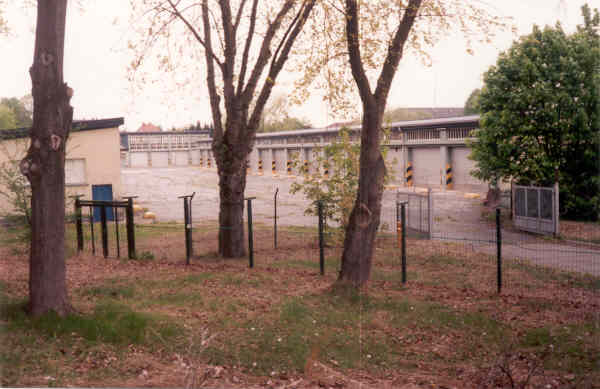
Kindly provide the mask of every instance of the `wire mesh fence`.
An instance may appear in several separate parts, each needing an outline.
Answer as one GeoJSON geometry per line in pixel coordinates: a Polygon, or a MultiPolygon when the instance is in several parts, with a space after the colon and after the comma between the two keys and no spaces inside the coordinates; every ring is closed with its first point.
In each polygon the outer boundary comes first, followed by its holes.
{"type": "MultiPolygon", "coordinates": [[[[384,201],[380,217],[380,225],[376,240],[371,275],[373,280],[418,286],[422,284],[465,290],[475,293],[529,293],[554,287],[580,287],[593,292],[596,298],[600,287],[600,224],[562,222],[563,234],[559,237],[521,231],[512,224],[510,209],[473,208],[472,203],[440,192],[422,191],[414,194],[398,194],[395,201],[384,201]],[[402,203],[405,209],[404,229],[400,211],[402,203]]],[[[324,223],[321,243],[319,232],[319,218],[315,213],[307,216],[303,210],[289,208],[277,210],[277,199],[266,201],[253,200],[252,209],[253,221],[250,235],[247,205],[243,214],[244,244],[248,255],[252,254],[253,267],[275,268],[282,266],[296,267],[318,275],[321,270],[321,257],[324,261],[324,271],[328,276],[337,275],[341,267],[344,233],[342,229],[324,223]]],[[[183,264],[189,260],[193,263],[219,257],[218,236],[221,228],[217,220],[192,215],[194,207],[191,198],[186,212],[185,201],[181,203],[183,214],[191,213],[184,223],[134,224],[136,259],[166,259],[183,264]]],[[[115,220],[108,222],[108,257],[125,257],[127,252],[126,228],[124,211],[116,209],[115,220]]],[[[93,223],[93,211],[84,211],[83,219],[84,249],[102,255],[102,236],[100,222],[93,223]]]]}

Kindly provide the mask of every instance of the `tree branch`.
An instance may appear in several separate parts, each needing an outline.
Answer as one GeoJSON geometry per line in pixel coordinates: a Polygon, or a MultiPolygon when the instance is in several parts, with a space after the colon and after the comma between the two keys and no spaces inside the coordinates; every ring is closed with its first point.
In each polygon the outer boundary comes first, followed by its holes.
{"type": "Polygon", "coordinates": [[[402,58],[404,46],[422,3],[422,0],[410,0],[394,37],[390,46],[379,78],[377,83],[377,87],[375,91],[375,99],[380,102],[386,101],[397,68],[400,60],[402,58]]]}
{"type": "Polygon", "coordinates": [[[205,50],[212,58],[222,69],[223,65],[219,59],[214,53],[212,49],[211,45],[204,41],[198,32],[194,27],[182,14],[178,9],[176,4],[174,4],[172,0],[166,0],[172,7],[173,11],[168,11],[173,15],[180,19],[186,26],[194,36],[197,40],[204,48],[205,50]]]}
{"type": "Polygon", "coordinates": [[[234,104],[235,94],[233,83],[237,47],[236,46],[236,38],[232,21],[232,14],[229,0],[219,0],[225,45],[223,75],[223,83],[225,103],[228,118],[232,117],[231,110],[237,109],[236,104],[234,104]]]}
{"type": "Polygon", "coordinates": [[[254,31],[256,22],[256,17],[258,2],[258,0],[254,0],[253,2],[250,20],[250,24],[249,29],[244,48],[241,67],[238,81],[237,92],[239,96],[242,92],[244,85],[245,77],[246,73],[250,47],[254,35],[254,31]]]}
{"type": "Polygon", "coordinates": [[[358,5],[356,0],[346,0],[346,36],[349,53],[349,59],[352,73],[358,88],[361,96],[361,100],[365,103],[372,99],[373,97],[367,76],[362,62],[360,50],[359,39],[358,5]]]}
{"type": "Polygon", "coordinates": [[[269,97],[274,85],[274,81],[283,67],[291,50],[292,46],[303,27],[314,7],[317,0],[305,0],[294,20],[284,37],[285,43],[280,44],[271,63],[268,76],[264,83],[261,91],[255,105],[247,127],[248,132],[245,136],[253,137],[259,124],[263,109],[269,97]]]}
{"type": "Polygon", "coordinates": [[[242,0],[239,7],[236,17],[233,27],[234,34],[237,34],[237,29],[238,29],[242,14],[243,14],[243,10],[245,6],[245,4],[247,0],[242,0]]]}
{"type": "Polygon", "coordinates": [[[221,143],[223,136],[223,131],[220,107],[220,98],[217,92],[215,80],[214,62],[214,56],[209,54],[212,52],[211,32],[211,28],[209,19],[208,0],[202,0],[202,15],[204,31],[206,40],[205,49],[205,54],[207,66],[207,81],[213,119],[213,126],[214,130],[213,135],[213,143],[221,143]]]}
{"type": "Polygon", "coordinates": [[[283,19],[293,6],[295,0],[286,0],[273,22],[269,24],[268,28],[262,43],[259,53],[259,55],[247,84],[241,96],[241,103],[246,110],[249,106],[249,105],[261,75],[271,55],[270,48],[271,42],[283,19]]]}

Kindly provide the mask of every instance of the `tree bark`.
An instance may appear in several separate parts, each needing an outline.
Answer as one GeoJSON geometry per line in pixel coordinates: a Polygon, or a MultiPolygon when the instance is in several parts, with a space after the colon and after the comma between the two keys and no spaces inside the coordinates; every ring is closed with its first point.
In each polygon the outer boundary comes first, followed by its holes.
{"type": "MultiPolygon", "coordinates": [[[[223,141],[213,143],[213,151],[217,164],[219,179],[220,196],[219,225],[219,253],[226,258],[234,258],[246,256],[244,236],[243,214],[244,210],[244,195],[246,183],[246,159],[249,153],[246,149],[246,145],[239,142],[231,142],[228,136],[224,136],[223,141]]],[[[243,132],[232,128],[230,134],[243,132]]]]}
{"type": "Polygon", "coordinates": [[[34,60],[30,72],[32,80],[32,93],[34,102],[33,125],[30,135],[31,144],[25,157],[20,164],[21,171],[28,179],[31,185],[32,195],[30,267],[29,289],[30,295],[29,305],[30,313],[35,316],[51,311],[64,315],[72,310],[67,293],[65,255],[65,203],[64,199],[65,193],[65,146],[72,123],[73,110],[69,103],[73,92],[63,81],[63,61],[67,0],[46,0],[38,2],[34,60]]]}
{"type": "Polygon", "coordinates": [[[364,285],[370,278],[371,267],[376,235],[380,223],[381,203],[386,172],[385,164],[380,149],[379,135],[381,131],[381,125],[383,117],[383,110],[376,105],[363,104],[365,113],[362,122],[361,145],[359,180],[356,200],[350,216],[345,236],[341,270],[339,276],[340,281],[347,282],[357,287],[364,285]]]}
{"type": "Polygon", "coordinates": [[[370,277],[371,268],[376,236],[380,221],[381,206],[386,170],[380,146],[382,121],[391,85],[398,65],[403,53],[403,48],[423,0],[410,0],[400,20],[395,34],[389,45],[388,52],[378,79],[376,89],[372,92],[361,58],[359,35],[359,6],[357,0],[345,0],[346,35],[350,65],[363,105],[359,178],[357,197],[346,228],[342,261],[338,282],[350,284],[358,288],[366,284],[370,277]]]}

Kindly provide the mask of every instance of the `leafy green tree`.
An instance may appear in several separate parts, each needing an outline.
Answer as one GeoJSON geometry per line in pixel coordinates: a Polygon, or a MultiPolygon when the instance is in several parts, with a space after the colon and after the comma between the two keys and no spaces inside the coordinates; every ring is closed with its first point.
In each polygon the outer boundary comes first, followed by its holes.
{"type": "Polygon", "coordinates": [[[481,89],[477,88],[476,89],[472,91],[467,100],[465,103],[464,110],[464,114],[467,115],[471,115],[478,114],[480,113],[479,104],[479,98],[481,93],[481,89]]]}
{"type": "Polygon", "coordinates": [[[312,126],[310,122],[306,120],[294,117],[285,117],[279,120],[273,121],[268,121],[263,124],[259,132],[271,132],[290,131],[309,128],[312,126]]]}
{"type": "MultiPolygon", "coordinates": [[[[352,141],[348,128],[342,128],[339,132],[337,138],[322,148],[314,149],[313,160],[310,166],[310,173],[306,169],[296,157],[293,162],[295,166],[301,165],[304,178],[293,183],[290,189],[291,194],[301,192],[312,202],[305,211],[305,215],[317,215],[317,202],[322,200],[325,220],[330,221],[337,227],[338,238],[342,238],[349,221],[351,211],[357,195],[360,160],[360,142],[352,141]],[[328,175],[324,174],[325,169],[329,170],[328,175]]],[[[393,170],[386,158],[389,143],[386,139],[380,149],[386,163],[386,183],[393,178],[393,170]]],[[[385,130],[385,137],[389,140],[389,131],[385,130]]]]}
{"type": "Polygon", "coordinates": [[[555,28],[534,28],[532,33],[523,37],[506,52],[500,55],[496,65],[491,67],[484,77],[485,85],[480,95],[479,104],[482,112],[481,129],[477,131],[478,140],[473,144],[472,158],[478,163],[472,174],[477,178],[489,181],[494,185],[499,181],[513,179],[523,184],[551,185],[558,180],[561,189],[560,203],[561,215],[570,218],[597,220],[600,210],[600,39],[598,32],[600,16],[596,9],[593,17],[589,7],[583,6],[584,23],[573,35],[567,35],[558,23],[555,28]]]}
{"type": "Polygon", "coordinates": [[[16,123],[17,123],[15,116],[13,112],[10,108],[0,104],[0,130],[13,129],[17,127],[16,123]]]}
{"type": "Polygon", "coordinates": [[[13,128],[30,127],[33,121],[33,115],[32,108],[31,95],[27,95],[19,99],[15,97],[9,98],[2,98],[0,101],[0,105],[9,109],[13,114],[16,122],[13,128]]]}

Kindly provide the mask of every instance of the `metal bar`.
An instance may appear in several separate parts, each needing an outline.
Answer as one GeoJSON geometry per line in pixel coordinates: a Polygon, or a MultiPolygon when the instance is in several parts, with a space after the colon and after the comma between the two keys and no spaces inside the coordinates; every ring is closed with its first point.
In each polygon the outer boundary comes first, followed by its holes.
{"type": "Polygon", "coordinates": [[[104,206],[123,207],[127,207],[128,205],[127,201],[115,201],[93,200],[81,200],[80,202],[81,206],[99,206],[106,205],[104,206]]]}
{"type": "Polygon", "coordinates": [[[126,223],[128,246],[128,255],[129,259],[136,259],[135,240],[134,222],[133,207],[133,197],[128,198],[128,199],[128,206],[126,209],[126,223]]]}
{"type": "Polygon", "coordinates": [[[433,237],[433,196],[431,188],[428,188],[428,233],[430,241],[433,237]]]}
{"type": "Polygon", "coordinates": [[[252,217],[252,210],[251,206],[252,202],[251,202],[253,198],[246,198],[247,202],[248,222],[248,237],[249,259],[249,268],[253,268],[254,264],[253,249],[253,240],[252,217]]]}
{"type": "Polygon", "coordinates": [[[189,216],[190,216],[189,210],[188,197],[184,197],[184,216],[185,236],[186,258],[186,265],[190,264],[191,249],[191,245],[190,243],[191,239],[190,222],[189,216]]]}
{"type": "Polygon", "coordinates": [[[397,199],[396,204],[396,224],[397,230],[396,228],[397,236],[397,248],[401,248],[401,240],[402,230],[401,221],[400,216],[401,218],[400,211],[400,203],[397,199]]]}
{"type": "Polygon", "coordinates": [[[101,223],[101,234],[102,240],[103,254],[104,258],[108,258],[108,237],[107,224],[107,220],[106,205],[105,207],[104,205],[100,207],[101,223]]]}
{"type": "Polygon", "coordinates": [[[77,244],[77,249],[78,253],[82,251],[83,249],[83,238],[82,215],[82,211],[80,201],[77,197],[75,200],[75,210],[76,222],[77,244]]]}
{"type": "Polygon", "coordinates": [[[195,195],[195,192],[193,192],[189,200],[189,220],[190,226],[189,230],[190,236],[190,256],[193,256],[193,241],[192,237],[193,229],[192,208],[192,202],[195,195]]]}
{"type": "Polygon", "coordinates": [[[318,228],[319,236],[320,268],[320,274],[324,276],[324,248],[323,217],[323,204],[320,200],[317,202],[318,218],[318,228]]]}
{"type": "Polygon", "coordinates": [[[402,283],[405,284],[407,280],[406,267],[406,209],[406,203],[403,202],[401,205],[401,230],[402,228],[401,238],[402,242],[401,247],[401,253],[402,279],[402,283]]]}
{"type": "Polygon", "coordinates": [[[501,251],[502,253],[501,247],[502,243],[501,224],[500,216],[501,214],[500,208],[496,208],[496,226],[497,258],[497,291],[499,295],[501,293],[502,285],[502,262],[501,251]]]}
{"type": "Polygon", "coordinates": [[[116,236],[116,238],[117,258],[120,258],[120,244],[119,233],[118,214],[118,208],[114,207],[113,208],[114,220],[116,236]]]}
{"type": "Polygon", "coordinates": [[[278,189],[277,187],[274,196],[274,248],[277,248],[277,201],[278,189]]]}
{"type": "Polygon", "coordinates": [[[95,256],[95,243],[94,228],[93,211],[93,207],[89,207],[90,212],[89,216],[90,220],[91,238],[92,244],[92,252],[95,256]]]}

